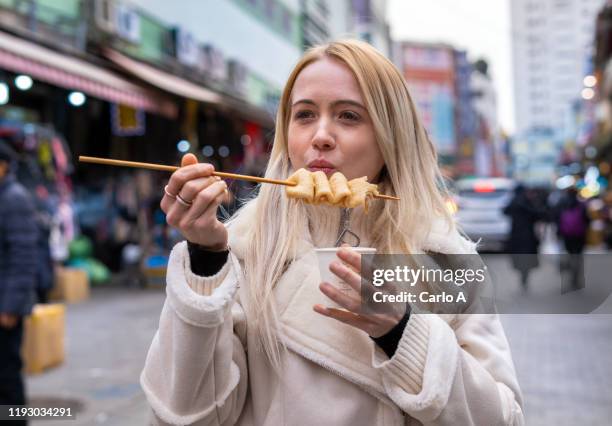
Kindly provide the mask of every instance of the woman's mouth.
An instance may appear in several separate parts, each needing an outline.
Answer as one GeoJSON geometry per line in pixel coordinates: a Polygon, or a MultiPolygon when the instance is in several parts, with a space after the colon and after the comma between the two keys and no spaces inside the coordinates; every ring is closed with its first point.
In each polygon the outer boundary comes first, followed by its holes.
{"type": "Polygon", "coordinates": [[[336,171],[337,171],[335,164],[332,163],[323,158],[318,158],[308,163],[307,167],[310,172],[314,172],[321,171],[325,173],[326,175],[330,175],[336,171]]]}
{"type": "Polygon", "coordinates": [[[327,175],[333,174],[336,170],[335,168],[325,167],[308,167],[308,169],[310,172],[314,172],[321,171],[325,173],[327,175]]]}

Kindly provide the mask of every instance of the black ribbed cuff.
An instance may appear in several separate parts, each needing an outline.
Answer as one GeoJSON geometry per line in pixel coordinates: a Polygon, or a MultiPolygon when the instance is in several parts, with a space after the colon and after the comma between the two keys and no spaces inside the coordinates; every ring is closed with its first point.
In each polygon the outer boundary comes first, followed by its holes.
{"type": "Polygon", "coordinates": [[[210,251],[196,244],[187,241],[189,256],[190,258],[191,270],[194,274],[205,277],[212,276],[219,272],[227,261],[229,250],[221,251],[210,251]]]}
{"type": "Polygon", "coordinates": [[[389,358],[392,358],[396,351],[406,326],[411,314],[411,308],[409,304],[407,304],[406,311],[405,315],[402,318],[391,330],[384,335],[376,338],[370,336],[373,341],[386,353],[389,358]]]}

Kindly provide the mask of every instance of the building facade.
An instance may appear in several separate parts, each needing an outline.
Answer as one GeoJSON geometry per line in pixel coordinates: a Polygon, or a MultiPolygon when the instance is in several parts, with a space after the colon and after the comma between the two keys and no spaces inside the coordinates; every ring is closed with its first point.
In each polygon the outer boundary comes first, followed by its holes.
{"type": "Polygon", "coordinates": [[[471,176],[506,176],[504,139],[501,135],[497,111],[497,95],[485,62],[480,60],[475,64],[471,63],[466,52],[447,44],[403,41],[394,44],[394,59],[404,76],[411,94],[416,104],[419,115],[429,135],[437,150],[442,171],[448,177],[457,178],[471,176]]]}
{"type": "Polygon", "coordinates": [[[573,108],[576,102],[580,101],[584,77],[592,71],[591,58],[593,53],[595,18],[605,0],[511,0],[513,65],[516,125],[516,134],[521,135],[536,132],[553,133],[562,139],[572,127],[573,108]]]}

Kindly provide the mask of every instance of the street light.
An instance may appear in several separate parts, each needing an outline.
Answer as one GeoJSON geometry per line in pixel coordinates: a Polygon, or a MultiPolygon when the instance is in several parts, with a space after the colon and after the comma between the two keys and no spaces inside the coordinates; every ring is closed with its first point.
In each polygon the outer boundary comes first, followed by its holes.
{"type": "Polygon", "coordinates": [[[586,100],[590,100],[594,98],[595,94],[594,90],[591,88],[586,88],[582,90],[582,98],[586,100]]]}
{"type": "Polygon", "coordinates": [[[214,148],[210,145],[205,145],[202,150],[202,154],[206,157],[212,157],[214,153],[214,148]]]}
{"type": "Polygon", "coordinates": [[[68,96],[68,100],[70,104],[76,107],[80,107],[81,106],[85,103],[86,99],[86,97],[82,92],[74,91],[75,92],[71,92],[68,96]]]}
{"type": "Polygon", "coordinates": [[[220,156],[224,158],[228,156],[230,152],[229,148],[227,146],[223,145],[221,145],[218,150],[219,156],[220,156]]]}
{"type": "Polygon", "coordinates": [[[33,81],[31,77],[27,75],[19,75],[15,78],[14,83],[15,81],[15,86],[20,90],[25,91],[29,90],[32,86],[33,85],[33,81]]]}
{"type": "Polygon", "coordinates": [[[586,75],[583,81],[585,86],[589,88],[595,87],[596,83],[597,85],[597,80],[595,76],[591,75],[586,75]]]}
{"type": "Polygon", "coordinates": [[[191,146],[190,143],[186,140],[182,140],[178,142],[177,147],[178,151],[179,151],[183,153],[188,152],[191,146]]]}
{"type": "Polygon", "coordinates": [[[9,99],[9,88],[7,84],[3,82],[0,82],[0,105],[4,105],[8,103],[9,99]]]}

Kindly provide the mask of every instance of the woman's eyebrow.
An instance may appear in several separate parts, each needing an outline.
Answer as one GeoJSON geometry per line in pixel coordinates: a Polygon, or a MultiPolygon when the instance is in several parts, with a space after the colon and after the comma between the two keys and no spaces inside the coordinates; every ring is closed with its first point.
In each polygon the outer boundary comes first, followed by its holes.
{"type": "MultiPolygon", "coordinates": [[[[348,99],[340,99],[342,100],[337,100],[332,102],[330,106],[335,107],[342,104],[346,104],[355,106],[364,109],[366,109],[360,102],[348,99]]],[[[309,99],[300,99],[292,104],[292,107],[302,103],[305,104],[312,105],[316,106],[316,104],[313,100],[309,99]]]]}

